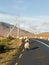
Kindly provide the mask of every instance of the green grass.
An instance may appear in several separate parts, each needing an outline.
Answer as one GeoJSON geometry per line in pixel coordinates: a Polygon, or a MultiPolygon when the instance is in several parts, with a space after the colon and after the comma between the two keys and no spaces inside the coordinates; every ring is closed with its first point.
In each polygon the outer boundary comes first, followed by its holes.
{"type": "MultiPolygon", "coordinates": [[[[11,61],[8,61],[13,59],[14,56],[15,58],[15,55],[17,52],[22,43],[21,40],[16,38],[16,39],[11,40],[7,39],[6,37],[6,42],[8,40],[9,44],[9,46],[7,42],[6,44],[5,42],[5,45],[7,44],[9,47],[10,49],[11,47],[11,49],[4,53],[1,53],[0,56],[0,65],[9,65],[7,64],[11,61]]],[[[5,41],[5,39],[3,40],[5,41]]]]}
{"type": "Polygon", "coordinates": [[[14,39],[14,38],[10,36],[4,39],[0,40],[0,51],[1,53],[5,51],[5,50],[9,48],[9,42],[14,39]]]}

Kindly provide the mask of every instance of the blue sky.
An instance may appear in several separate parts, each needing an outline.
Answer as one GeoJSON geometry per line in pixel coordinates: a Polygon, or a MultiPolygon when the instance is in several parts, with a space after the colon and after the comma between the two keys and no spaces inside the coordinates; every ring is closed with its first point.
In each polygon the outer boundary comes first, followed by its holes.
{"type": "Polygon", "coordinates": [[[6,22],[11,24],[20,23],[20,27],[24,29],[34,33],[45,32],[49,32],[49,0],[0,0],[0,21],[6,22]],[[19,19],[19,21],[16,20],[19,19]]]}
{"type": "Polygon", "coordinates": [[[17,15],[26,16],[38,16],[45,15],[49,15],[48,12],[49,14],[49,0],[0,0],[0,11],[1,13],[5,13],[13,15],[17,15]]]}

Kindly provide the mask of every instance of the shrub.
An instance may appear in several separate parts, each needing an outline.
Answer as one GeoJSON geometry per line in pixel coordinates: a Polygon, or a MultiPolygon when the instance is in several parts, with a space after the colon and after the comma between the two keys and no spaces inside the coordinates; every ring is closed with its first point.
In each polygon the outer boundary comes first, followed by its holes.
{"type": "Polygon", "coordinates": [[[7,48],[8,50],[8,43],[15,38],[12,37],[10,36],[5,39],[0,40],[0,52],[4,52],[7,48]]]}
{"type": "Polygon", "coordinates": [[[7,39],[9,41],[13,40],[14,38],[12,36],[8,36],[7,39]]]}

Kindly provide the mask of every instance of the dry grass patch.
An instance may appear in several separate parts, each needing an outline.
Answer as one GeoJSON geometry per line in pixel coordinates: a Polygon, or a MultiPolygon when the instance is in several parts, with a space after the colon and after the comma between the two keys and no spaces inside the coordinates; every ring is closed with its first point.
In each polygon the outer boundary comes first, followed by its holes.
{"type": "Polygon", "coordinates": [[[9,50],[6,51],[8,52],[2,53],[0,55],[0,65],[7,65],[10,61],[15,55],[15,54],[20,46],[21,44],[21,40],[17,39],[13,40],[9,43],[9,50]]]}

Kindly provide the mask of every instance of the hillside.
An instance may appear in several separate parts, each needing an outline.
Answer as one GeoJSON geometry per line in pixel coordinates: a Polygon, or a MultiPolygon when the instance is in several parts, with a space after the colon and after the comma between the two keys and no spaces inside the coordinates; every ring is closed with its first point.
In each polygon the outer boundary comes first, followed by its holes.
{"type": "Polygon", "coordinates": [[[31,37],[35,38],[44,39],[48,40],[49,38],[49,32],[42,32],[38,34],[35,34],[31,37]]]}
{"type": "MultiPolygon", "coordinates": [[[[6,37],[9,33],[10,31],[13,27],[13,25],[7,23],[1,22],[0,23],[0,34],[1,36],[5,36],[6,37]]],[[[18,28],[16,26],[10,34],[10,36],[16,37],[18,33],[17,30],[18,32],[18,28]]],[[[19,32],[20,36],[25,36],[23,35],[29,34],[29,32],[21,29],[20,30],[19,32]]]]}
{"type": "MultiPolygon", "coordinates": [[[[38,34],[34,34],[24,30],[20,29],[19,30],[19,36],[24,36],[25,35],[26,36],[27,34],[28,37],[39,38],[41,37],[46,38],[48,39],[49,37],[49,32],[42,32],[38,34]]],[[[10,31],[13,27],[13,25],[7,23],[1,22],[0,23],[0,36],[1,40],[3,36],[6,37],[9,33],[10,31]]],[[[18,28],[16,26],[10,34],[10,36],[17,37],[18,32],[18,28]]]]}

